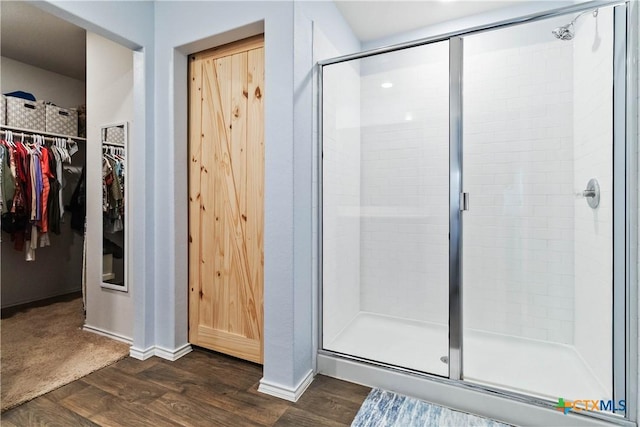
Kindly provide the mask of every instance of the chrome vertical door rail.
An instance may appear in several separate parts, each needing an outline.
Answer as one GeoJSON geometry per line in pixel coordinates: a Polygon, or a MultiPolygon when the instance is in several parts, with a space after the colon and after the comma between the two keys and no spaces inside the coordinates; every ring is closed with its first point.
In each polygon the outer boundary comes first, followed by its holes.
{"type": "Polygon", "coordinates": [[[626,56],[625,60],[626,76],[626,110],[620,113],[626,113],[626,250],[625,256],[627,265],[626,274],[626,336],[627,342],[626,353],[626,416],[632,421],[638,421],[638,323],[638,245],[638,192],[639,188],[638,165],[639,146],[638,135],[638,117],[639,53],[640,36],[639,25],[639,13],[640,6],[636,0],[626,3],[626,34],[619,33],[616,28],[615,36],[626,36],[626,56]]]}
{"type": "MultiPolygon", "coordinates": [[[[318,311],[317,334],[317,350],[323,350],[323,143],[323,65],[317,64],[317,68],[318,112],[317,110],[318,118],[317,130],[318,134],[317,151],[317,199],[318,203],[317,220],[317,264],[318,283],[317,290],[317,307],[318,311]]],[[[318,366],[314,366],[315,372],[318,366]]]]}
{"type": "Polygon", "coordinates": [[[463,349],[462,288],[462,215],[460,202],[462,190],[462,78],[463,40],[459,37],[452,37],[449,42],[449,72],[450,80],[449,103],[449,139],[450,152],[449,217],[449,379],[458,380],[463,379],[462,353],[463,349]]]}
{"type": "MultiPolygon", "coordinates": [[[[627,363],[626,350],[629,340],[628,333],[626,297],[627,293],[627,280],[626,276],[627,252],[626,232],[627,224],[626,197],[626,128],[625,123],[626,117],[626,9],[624,5],[614,8],[613,82],[613,237],[613,348],[613,398],[615,402],[626,399],[626,379],[627,363]]],[[[625,410],[615,410],[621,415],[625,415],[625,410]]]]}

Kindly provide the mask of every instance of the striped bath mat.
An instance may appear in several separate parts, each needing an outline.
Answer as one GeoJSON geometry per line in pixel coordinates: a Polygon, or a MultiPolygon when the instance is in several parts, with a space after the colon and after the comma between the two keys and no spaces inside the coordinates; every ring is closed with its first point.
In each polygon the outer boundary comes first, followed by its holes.
{"type": "Polygon", "coordinates": [[[463,427],[471,426],[478,427],[508,427],[507,425],[493,420],[453,410],[409,397],[378,389],[373,389],[365,400],[351,425],[353,427],[425,427],[440,426],[463,427]]]}

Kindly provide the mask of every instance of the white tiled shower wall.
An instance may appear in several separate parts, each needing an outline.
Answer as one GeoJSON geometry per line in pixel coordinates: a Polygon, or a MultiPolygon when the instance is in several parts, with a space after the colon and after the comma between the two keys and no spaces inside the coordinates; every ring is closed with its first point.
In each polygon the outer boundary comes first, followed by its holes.
{"type": "MultiPolygon", "coordinates": [[[[549,21],[543,27],[526,26],[530,32],[547,36],[546,40],[521,44],[522,34],[508,47],[509,34],[501,33],[502,41],[482,43],[481,36],[465,39],[465,191],[471,192],[471,211],[465,214],[465,325],[484,330],[577,345],[583,353],[594,354],[594,362],[587,360],[593,370],[604,372],[607,359],[590,352],[579,324],[590,310],[602,310],[607,301],[583,301],[578,294],[604,283],[608,265],[600,265],[599,280],[582,279],[583,260],[596,258],[606,250],[608,234],[584,232],[610,230],[610,217],[585,210],[586,200],[575,196],[586,184],[586,177],[597,173],[603,187],[611,184],[603,167],[609,160],[600,156],[598,164],[589,164],[590,154],[598,143],[597,133],[607,126],[589,118],[582,96],[592,96],[593,90],[574,67],[580,67],[590,76],[600,51],[593,55],[594,34],[581,29],[574,42],[560,42],[549,36],[549,21]],[[590,47],[581,54],[574,51],[573,45],[590,47]],[[592,122],[582,127],[576,119],[592,122]],[[574,134],[584,133],[588,138],[574,138],[574,134]]],[[[335,233],[335,241],[323,249],[351,248],[335,257],[344,258],[345,275],[338,275],[338,266],[324,266],[336,275],[333,299],[328,297],[326,288],[331,282],[325,269],[325,302],[334,300],[328,327],[325,304],[325,336],[337,334],[359,310],[429,321],[447,322],[446,268],[446,243],[440,239],[446,223],[446,194],[437,190],[445,189],[447,126],[435,125],[447,119],[446,81],[435,84],[443,75],[432,67],[416,65],[376,70],[364,64],[360,86],[361,136],[352,131],[346,138],[351,144],[361,137],[360,153],[351,145],[336,144],[348,169],[333,185],[345,213],[333,219],[336,231],[340,221],[351,224],[351,233],[335,233]],[[380,93],[382,80],[394,81],[394,89],[380,93]],[[342,179],[352,191],[341,195],[342,179]],[[362,214],[359,226],[348,218],[362,214]],[[355,186],[355,177],[361,172],[360,187],[355,186]],[[418,139],[430,141],[424,148],[418,144],[418,139]],[[354,268],[361,253],[363,257],[356,273],[354,268]],[[357,239],[362,240],[359,250],[352,246],[357,239]],[[355,207],[359,197],[363,208],[355,207]]],[[[606,12],[601,11],[600,36],[609,30],[603,24],[606,12]]],[[[602,213],[611,198],[604,187],[602,213]]],[[[355,112],[356,100],[343,93],[346,98],[355,112]]],[[[343,79],[340,93],[349,86],[343,79]]],[[[357,73],[350,84],[357,85],[357,73]]],[[[327,189],[325,169],[325,206],[327,189]]]]}
{"type": "Polygon", "coordinates": [[[361,103],[362,107],[361,160],[361,200],[362,206],[361,233],[361,310],[390,316],[442,323],[448,323],[448,41],[361,60],[361,103]],[[393,87],[383,88],[382,83],[391,83],[393,87]]]}
{"type": "Polygon", "coordinates": [[[612,89],[613,73],[611,62],[613,51],[613,12],[611,8],[601,8],[596,18],[587,16],[576,24],[576,36],[573,41],[574,87],[573,95],[574,115],[574,191],[579,192],[585,189],[590,178],[597,178],[601,189],[600,204],[596,209],[590,208],[584,198],[574,198],[575,238],[575,328],[574,344],[579,353],[605,389],[610,391],[612,382],[612,333],[613,329],[611,312],[612,304],[612,226],[613,220],[612,133],[612,89]]]}
{"type": "MultiPolygon", "coordinates": [[[[361,167],[360,150],[360,79],[357,64],[346,63],[324,68],[323,116],[323,152],[324,158],[323,181],[323,314],[323,341],[325,348],[360,311],[360,171],[361,167]]],[[[331,49],[331,45],[321,32],[315,31],[314,47],[331,49]]]]}
{"type": "Polygon", "coordinates": [[[571,43],[555,40],[550,33],[549,23],[545,22],[470,37],[465,40],[464,91],[464,191],[470,193],[470,211],[464,213],[464,317],[465,327],[518,336],[569,344],[573,342],[574,320],[574,236],[573,106],[573,60],[571,43]]]}

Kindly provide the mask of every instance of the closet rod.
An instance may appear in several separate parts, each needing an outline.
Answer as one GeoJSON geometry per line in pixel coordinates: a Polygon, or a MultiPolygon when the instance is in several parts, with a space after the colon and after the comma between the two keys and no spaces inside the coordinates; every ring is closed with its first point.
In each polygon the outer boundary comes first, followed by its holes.
{"type": "MultiPolygon", "coordinates": [[[[60,136],[58,137],[40,135],[44,138],[45,142],[50,142],[55,144],[56,140],[63,139],[76,139],[71,137],[65,136],[64,137],[60,136]]],[[[14,138],[18,136],[25,136],[30,137],[41,134],[32,132],[25,133],[21,132],[9,131],[9,132],[13,133],[14,138]]],[[[0,130],[0,133],[4,133],[8,131],[0,130]]],[[[83,141],[85,140],[80,140],[83,141]]]]}
{"type": "Polygon", "coordinates": [[[120,147],[125,147],[125,144],[121,143],[117,143],[105,141],[103,141],[102,144],[105,145],[120,147]]]}
{"type": "Polygon", "coordinates": [[[68,138],[77,141],[81,141],[86,142],[86,138],[74,136],[60,134],[49,132],[40,131],[36,131],[29,129],[21,128],[10,126],[2,125],[0,132],[4,133],[7,130],[11,131],[17,134],[41,135],[46,137],[61,138],[68,138]]]}

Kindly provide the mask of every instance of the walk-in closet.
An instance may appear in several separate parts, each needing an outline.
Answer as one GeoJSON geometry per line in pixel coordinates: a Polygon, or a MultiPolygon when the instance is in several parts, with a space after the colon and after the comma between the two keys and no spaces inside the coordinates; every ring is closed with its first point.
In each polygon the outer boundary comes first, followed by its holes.
{"type": "Polygon", "coordinates": [[[1,25],[0,176],[0,206],[2,210],[1,257],[1,402],[3,411],[116,361],[128,355],[132,332],[131,289],[126,279],[126,211],[127,207],[126,174],[128,169],[126,152],[132,111],[133,63],[131,51],[24,2],[1,2],[0,7],[1,25]]]}

